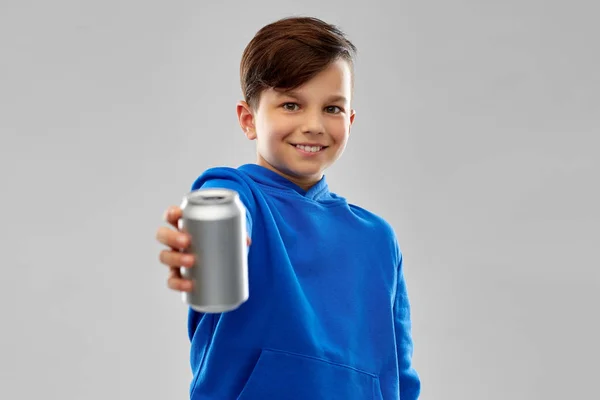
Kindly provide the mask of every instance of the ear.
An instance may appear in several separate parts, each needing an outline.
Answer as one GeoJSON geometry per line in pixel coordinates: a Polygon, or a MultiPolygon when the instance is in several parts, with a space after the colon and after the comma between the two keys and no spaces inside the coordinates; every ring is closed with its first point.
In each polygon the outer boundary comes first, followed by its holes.
{"type": "Polygon", "coordinates": [[[246,137],[250,140],[256,139],[256,133],[254,121],[254,116],[251,108],[246,101],[238,101],[236,108],[237,114],[240,126],[242,129],[246,137]]]}
{"type": "Polygon", "coordinates": [[[353,108],[351,111],[350,117],[349,121],[350,120],[349,132],[350,132],[352,125],[353,125],[356,113],[356,112],[353,108]]]}

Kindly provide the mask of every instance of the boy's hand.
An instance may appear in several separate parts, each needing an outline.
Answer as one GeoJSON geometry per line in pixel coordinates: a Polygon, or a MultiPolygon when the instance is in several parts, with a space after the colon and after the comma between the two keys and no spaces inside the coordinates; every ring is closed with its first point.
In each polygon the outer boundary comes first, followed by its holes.
{"type": "MultiPolygon", "coordinates": [[[[178,291],[187,292],[192,291],[192,282],[183,278],[180,273],[180,267],[193,267],[195,260],[194,254],[187,254],[180,252],[189,248],[191,241],[190,235],[179,230],[178,226],[178,222],[182,215],[182,211],[180,207],[176,206],[172,206],[168,208],[163,217],[173,228],[167,227],[160,227],[156,234],[156,240],[170,248],[161,250],[159,257],[160,262],[169,267],[170,270],[167,285],[170,289],[178,291]]],[[[251,246],[251,239],[247,236],[247,245],[251,246]]]]}

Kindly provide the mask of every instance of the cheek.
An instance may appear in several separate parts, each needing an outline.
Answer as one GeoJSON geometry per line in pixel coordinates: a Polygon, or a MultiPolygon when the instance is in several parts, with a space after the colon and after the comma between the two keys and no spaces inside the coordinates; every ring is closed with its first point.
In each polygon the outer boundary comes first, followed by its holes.
{"type": "Polygon", "coordinates": [[[336,121],[331,124],[328,130],[333,139],[338,143],[345,142],[343,141],[347,140],[349,123],[345,121],[336,121]]]}
{"type": "Polygon", "coordinates": [[[293,126],[283,118],[279,118],[273,117],[265,128],[268,135],[268,141],[273,143],[282,141],[287,137],[294,131],[293,126]]]}

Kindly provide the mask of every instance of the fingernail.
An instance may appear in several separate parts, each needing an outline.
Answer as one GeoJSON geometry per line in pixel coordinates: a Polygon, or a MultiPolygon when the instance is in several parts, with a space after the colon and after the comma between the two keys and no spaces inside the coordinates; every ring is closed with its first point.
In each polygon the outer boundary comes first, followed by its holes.
{"type": "Polygon", "coordinates": [[[188,244],[187,243],[187,238],[184,236],[179,236],[178,239],[179,244],[184,245],[188,244]]]}

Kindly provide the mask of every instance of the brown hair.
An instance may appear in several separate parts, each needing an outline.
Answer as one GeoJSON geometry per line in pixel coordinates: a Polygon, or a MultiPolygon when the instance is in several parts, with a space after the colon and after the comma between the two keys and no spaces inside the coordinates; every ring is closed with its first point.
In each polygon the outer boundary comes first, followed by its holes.
{"type": "Polygon", "coordinates": [[[341,58],[348,62],[351,70],[352,78],[352,87],[354,87],[354,62],[357,52],[356,47],[349,41],[338,27],[313,17],[286,17],[261,28],[247,46],[243,53],[240,66],[240,76],[242,92],[245,100],[254,111],[258,108],[261,92],[265,89],[272,88],[290,90],[295,89],[308,81],[331,64],[341,58]]]}

